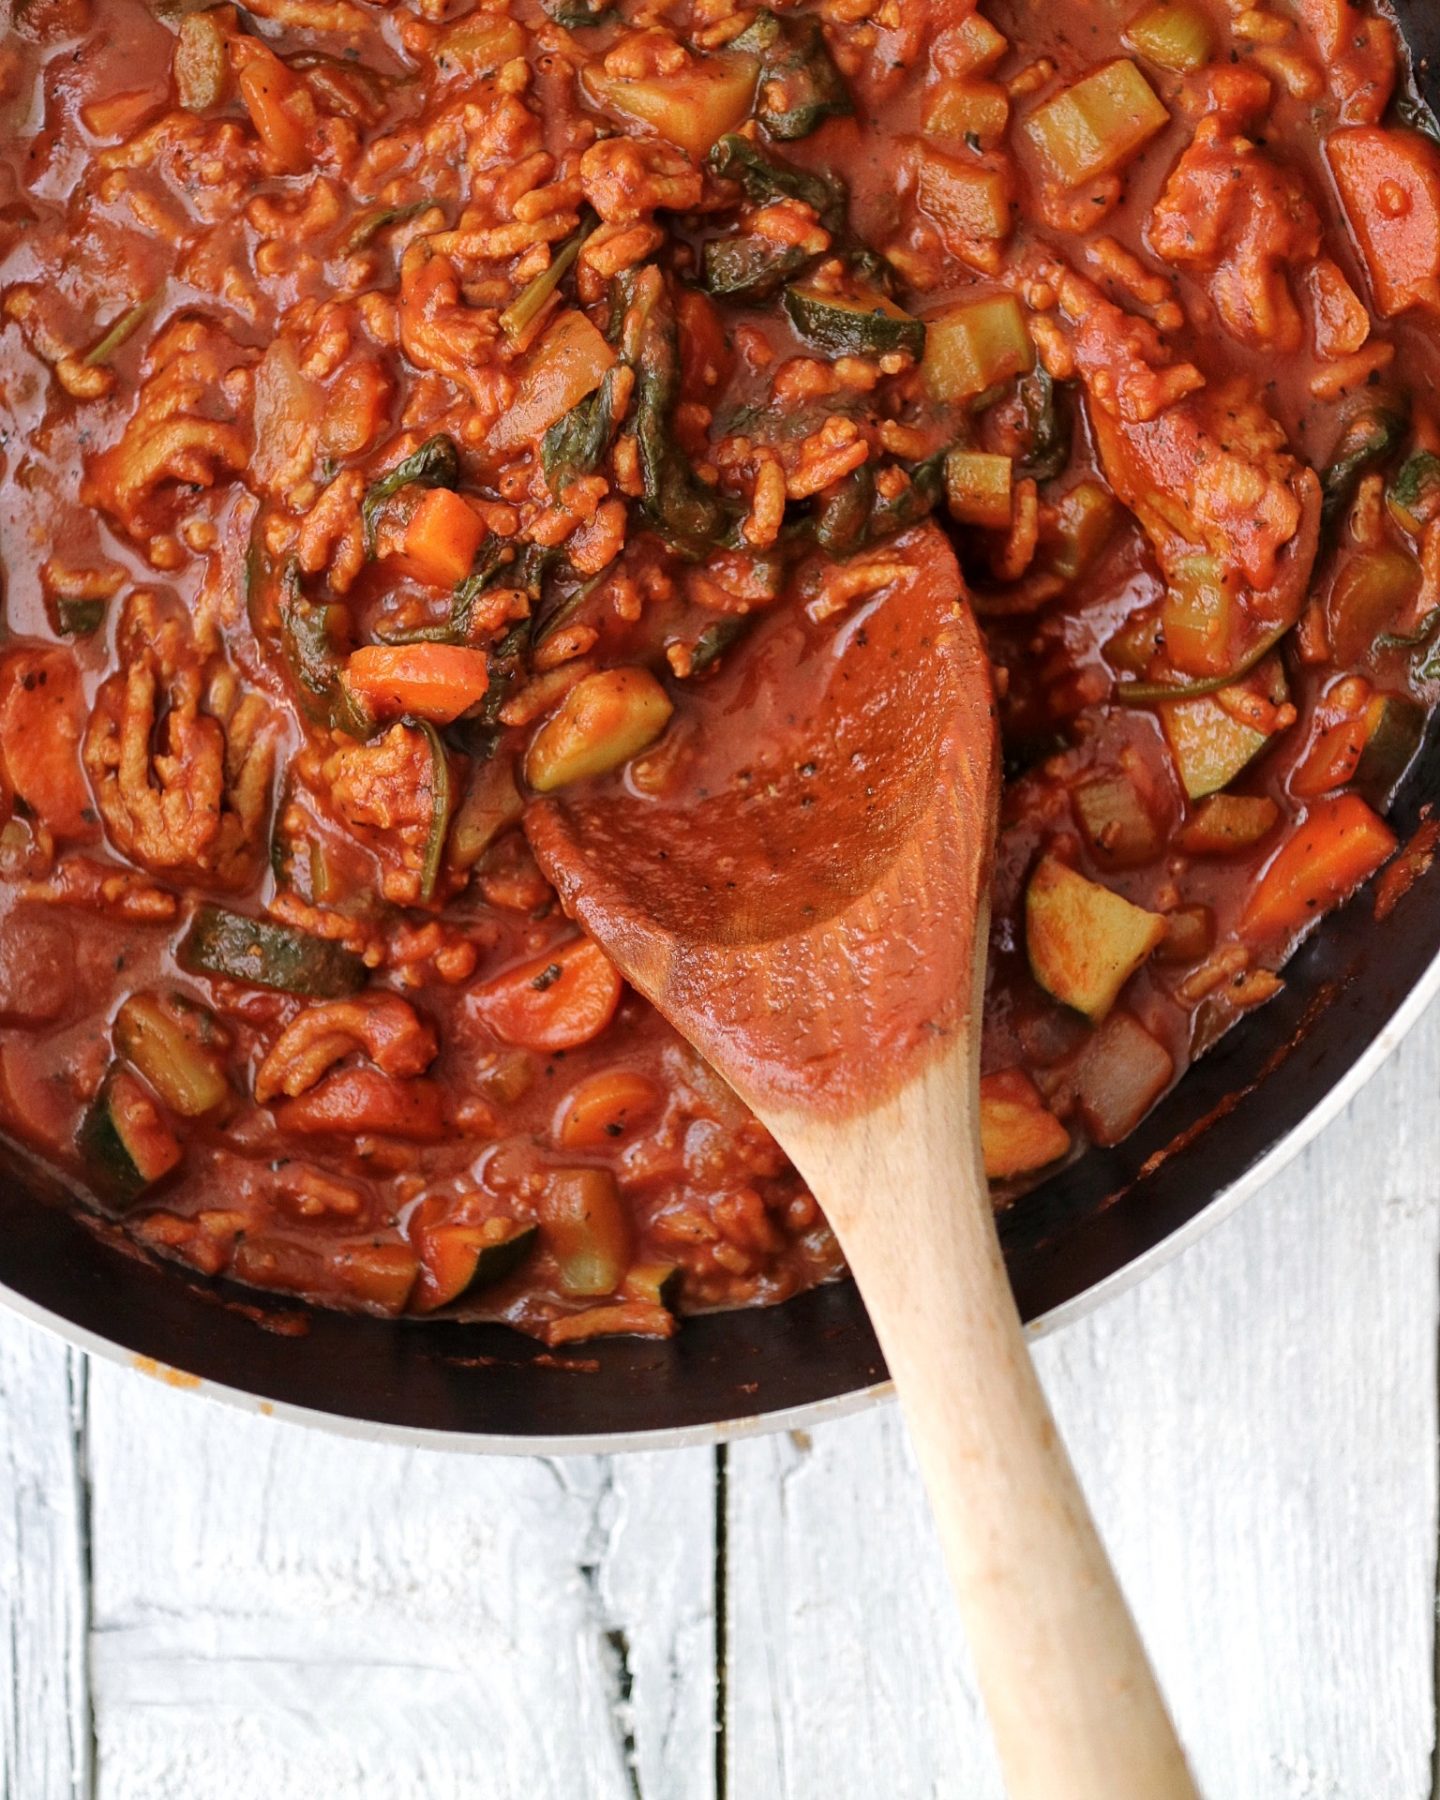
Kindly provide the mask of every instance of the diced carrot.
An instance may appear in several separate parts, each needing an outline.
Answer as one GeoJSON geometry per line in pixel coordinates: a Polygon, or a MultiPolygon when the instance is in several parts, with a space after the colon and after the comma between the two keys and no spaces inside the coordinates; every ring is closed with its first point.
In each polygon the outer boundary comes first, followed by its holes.
{"type": "Polygon", "coordinates": [[[541,1052],[571,1049],[596,1037],[609,1023],[618,1006],[622,985],[620,976],[600,947],[583,937],[509,971],[474,992],[473,999],[481,1023],[508,1043],[541,1052]]]}
{"type": "Polygon", "coordinates": [[[1059,1120],[1049,1112],[1029,1077],[1018,1067],[985,1076],[980,1081],[980,1121],[985,1173],[992,1181],[1017,1176],[1042,1167],[1064,1155],[1070,1146],[1069,1134],[1059,1120]]]}
{"type": "Polygon", "coordinates": [[[1366,126],[1334,131],[1327,141],[1327,156],[1354,236],[1366,264],[1378,310],[1387,318],[1417,307],[1440,315],[1440,150],[1417,131],[1366,126]]]}
{"type": "Polygon", "coordinates": [[[20,652],[6,664],[0,679],[0,755],[10,787],[57,837],[82,838],[94,835],[94,815],[78,752],[85,719],[85,701],[76,664],[68,652],[59,649],[20,652]]]}
{"type": "Polygon", "coordinates": [[[164,105],[166,97],[163,89],[144,88],[127,91],[91,101],[81,108],[81,117],[87,131],[99,138],[127,137],[164,105]]]}
{"type": "Polygon", "coordinates": [[[1367,733],[1364,718],[1352,718],[1330,727],[1322,732],[1292,776],[1290,784],[1293,793],[1305,799],[1332,792],[1346,785],[1353,777],[1365,747],[1367,733]]]}
{"type": "Polygon", "coordinates": [[[1251,896],[1242,918],[1241,929],[1254,942],[1264,941],[1296,931],[1345,899],[1393,854],[1397,840],[1390,828],[1356,795],[1344,794],[1316,802],[1274,857],[1251,896]]]}
{"type": "Polygon", "coordinates": [[[404,542],[405,553],[420,578],[440,588],[453,588],[468,576],[485,533],[485,526],[475,508],[461,496],[443,487],[428,490],[410,519],[404,542]]]}
{"type": "Polygon", "coordinates": [[[418,1142],[435,1142],[447,1137],[449,1129],[445,1121],[442,1088],[428,1079],[396,1080],[375,1069],[355,1068],[338,1070],[308,1092],[279,1106],[275,1117],[280,1130],[308,1135],[376,1133],[418,1142]]]}
{"type": "Polygon", "coordinates": [[[380,713],[388,715],[407,714],[441,723],[453,721],[484,696],[488,686],[488,658],[483,650],[453,645],[421,643],[409,645],[368,645],[354,652],[346,662],[345,679],[351,691],[369,702],[380,713]]]}
{"type": "Polygon", "coordinates": [[[242,95],[268,160],[279,173],[296,174],[303,173],[310,163],[310,136],[318,120],[314,100],[305,82],[264,45],[249,37],[238,37],[231,43],[231,55],[242,95]]]}
{"type": "Polygon", "coordinates": [[[580,1083],[561,1103],[555,1125],[556,1139],[565,1148],[584,1150],[602,1148],[656,1110],[660,1096],[656,1085],[646,1077],[628,1069],[607,1070],[580,1083]]]}

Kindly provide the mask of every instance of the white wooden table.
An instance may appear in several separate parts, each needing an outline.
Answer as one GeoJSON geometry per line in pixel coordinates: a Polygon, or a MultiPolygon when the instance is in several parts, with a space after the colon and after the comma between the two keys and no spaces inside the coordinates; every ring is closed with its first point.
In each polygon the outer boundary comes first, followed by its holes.
{"type": "MultiPolygon", "coordinates": [[[[989,1800],[1000,1791],[916,1477],[893,1408],[878,1408],[814,1432],[708,1450],[607,1459],[490,1461],[367,1446],[232,1412],[77,1354],[10,1320],[0,1323],[0,1742],[5,1800],[449,1800],[989,1800]]],[[[1290,1170],[1175,1264],[1040,1347],[1045,1381],[1211,1800],[1424,1800],[1434,1792],[1440,1009],[1434,1009],[1374,1082],[1290,1170]]]]}

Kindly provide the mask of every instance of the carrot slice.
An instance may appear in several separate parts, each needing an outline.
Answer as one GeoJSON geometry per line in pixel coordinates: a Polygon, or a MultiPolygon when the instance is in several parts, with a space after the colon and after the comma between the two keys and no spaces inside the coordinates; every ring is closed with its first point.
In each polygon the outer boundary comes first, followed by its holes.
{"type": "Polygon", "coordinates": [[[469,574],[486,530],[476,510],[461,496],[446,488],[434,488],[426,493],[409,521],[404,542],[405,553],[421,579],[443,588],[455,587],[469,574]]]}
{"type": "Polygon", "coordinates": [[[1365,262],[1379,311],[1387,318],[1417,307],[1440,314],[1440,151],[1417,131],[1357,127],[1333,132],[1327,142],[1328,159],[1355,238],[1365,262]]]}
{"type": "Polygon", "coordinates": [[[473,1000],[482,1024],[508,1043],[540,1052],[571,1049],[592,1040],[608,1025],[618,1005],[622,984],[619,974],[597,944],[582,938],[511,970],[474,992],[473,1000]]]}
{"type": "Polygon", "coordinates": [[[601,1072],[580,1083],[563,1101],[556,1118],[555,1135],[559,1144],[570,1149],[589,1150],[602,1148],[654,1112],[661,1098],[655,1083],[637,1072],[620,1069],[601,1072]]]}
{"type": "Polygon", "coordinates": [[[1397,840],[1390,828],[1356,795],[1344,794],[1312,804],[1304,819],[1274,857],[1254,891],[1242,917],[1241,929],[1253,942],[1271,939],[1296,931],[1345,899],[1393,853],[1397,840]]]}
{"type": "Polygon", "coordinates": [[[483,697],[488,687],[488,658],[482,650],[453,645],[422,643],[410,645],[367,645],[354,652],[347,661],[344,680],[352,692],[368,701],[380,714],[406,714],[444,724],[452,721],[483,697]]]}

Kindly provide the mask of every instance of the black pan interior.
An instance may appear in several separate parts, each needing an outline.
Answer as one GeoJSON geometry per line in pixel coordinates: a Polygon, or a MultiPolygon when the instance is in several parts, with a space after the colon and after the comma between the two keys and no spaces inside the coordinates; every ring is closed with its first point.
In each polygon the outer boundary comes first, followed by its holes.
{"type": "MultiPolygon", "coordinates": [[[[382,1322],[311,1310],[298,1337],[265,1326],[295,1318],[297,1309],[142,1258],[107,1241],[50,1192],[43,1177],[13,1160],[0,1179],[0,1284],[74,1326],[148,1357],[267,1400],[359,1421],[453,1433],[545,1438],[666,1431],[759,1415],[844,1395],[884,1377],[883,1363],[853,1283],[841,1283],[776,1307],[694,1318],[667,1344],[613,1339],[561,1358],[501,1327],[382,1322]]],[[[1002,1220],[1002,1235],[1022,1313],[1031,1320],[1113,1276],[1195,1218],[1311,1112],[1367,1051],[1440,953],[1440,872],[1425,872],[1384,921],[1376,921],[1368,893],[1324,924],[1287,967],[1285,992],[1235,1027],[1123,1145],[1087,1156],[1018,1202],[1002,1220]]],[[[1431,0],[1401,0],[1395,5],[1428,100],[1440,99],[1440,8],[1431,0]]],[[[1406,840],[1440,790],[1440,732],[1433,728],[1397,799],[1392,822],[1406,840]]]]}

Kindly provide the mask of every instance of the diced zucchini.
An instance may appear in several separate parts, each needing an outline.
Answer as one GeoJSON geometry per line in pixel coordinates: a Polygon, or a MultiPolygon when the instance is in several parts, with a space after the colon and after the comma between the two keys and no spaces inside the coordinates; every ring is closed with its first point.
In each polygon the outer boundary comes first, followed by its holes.
{"type": "Polygon", "coordinates": [[[568,1294],[579,1297],[600,1297],[615,1292],[625,1274],[630,1252],[631,1224],[612,1172],[595,1166],[550,1172],[540,1206],[545,1242],[556,1262],[560,1287],[568,1294]]]}
{"type": "Polygon", "coordinates": [[[630,80],[606,74],[597,62],[584,65],[581,86],[592,103],[624,119],[641,122],[699,162],[751,113],[760,63],[754,54],[726,54],[702,58],[680,72],[630,80]]]}
{"type": "Polygon", "coordinates": [[[1182,74],[1200,69],[1212,60],[1217,45],[1210,20],[1204,9],[1190,0],[1155,0],[1130,22],[1124,36],[1127,46],[1152,63],[1171,72],[1182,74]]]}
{"type": "MultiPolygon", "coordinates": [[[[1267,735],[1234,718],[1213,694],[1205,694],[1159,704],[1158,711],[1187,796],[1195,800],[1225,787],[1271,741],[1267,735]]],[[[1284,672],[1278,657],[1268,657],[1250,678],[1277,705],[1286,698],[1284,672]]]]}
{"type": "Polygon", "coordinates": [[[1036,866],[1026,891],[1026,937],[1030,967],[1038,983],[1055,998],[1097,1021],[1106,1017],[1123,986],[1166,935],[1164,917],[1149,912],[1084,877],[1054,857],[1046,856],[1036,866]]]}
{"type": "Polygon", "coordinates": [[[516,1271],[538,1245],[538,1225],[493,1218],[481,1224],[441,1223],[415,1231],[415,1239],[422,1261],[422,1272],[409,1301],[413,1311],[427,1313],[472,1296],[500,1282],[516,1271]]]}
{"type": "Polygon", "coordinates": [[[133,1076],[113,1066],[82,1121],[77,1136],[77,1148],[97,1193],[116,1204],[128,1205],[179,1165],[183,1151],[150,1096],[133,1076]]]}
{"type": "Polygon", "coordinates": [[[1418,536],[1427,524],[1440,515],[1440,457],[1429,451],[1419,451],[1404,463],[1387,488],[1386,497],[1391,514],[1402,528],[1413,536],[1418,536]]]}
{"type": "Polygon", "coordinates": [[[1401,550],[1387,546],[1358,552],[1345,561],[1336,575],[1326,602],[1327,633],[1336,664],[1348,668],[1365,660],[1394,621],[1417,599],[1423,578],[1418,560],[1401,550]]]}
{"type": "Polygon", "coordinates": [[[190,973],[215,976],[249,985],[311,998],[342,998],[364,987],[368,972],[361,958],[338,943],[321,939],[278,922],[251,918],[210,903],[198,907],[189,930],[176,951],[177,962],[190,973]]]}
{"type": "Polygon", "coordinates": [[[799,336],[833,357],[852,356],[875,358],[906,350],[918,360],[925,354],[926,326],[881,294],[867,294],[853,298],[836,296],[811,287],[792,286],[785,290],[784,307],[799,336]]]}
{"type": "Polygon", "coordinates": [[[1085,1046],[1078,1060],[1075,1075],[1075,1095],[1080,1115],[1092,1140],[1100,1146],[1112,1145],[1126,1138],[1167,1088],[1174,1072],[1173,1058],[1166,1049],[1129,1011],[1113,1012],[1085,1046]]]}
{"type": "Polygon", "coordinates": [[[678,1265],[658,1261],[633,1264],[626,1274],[622,1291],[625,1298],[668,1308],[674,1310],[682,1283],[682,1272],[678,1265]]]}
{"type": "Polygon", "coordinates": [[[1012,227],[1012,198],[1010,182],[1003,170],[972,161],[964,161],[923,144],[916,156],[916,197],[920,207],[945,234],[958,239],[993,243],[1007,238],[1012,227]]]}
{"type": "Polygon", "coordinates": [[[985,528],[1003,530],[1010,526],[1013,508],[1013,461],[1007,456],[954,448],[947,454],[944,469],[947,502],[951,516],[959,522],[985,528]]]}
{"type": "Polygon", "coordinates": [[[203,1008],[178,996],[163,997],[152,992],[130,995],[117,1012],[113,1033],[117,1051],[138,1070],[170,1109],[184,1117],[199,1117],[223,1104],[229,1093],[223,1054],[205,1039],[216,1031],[213,1017],[203,1008]]]}
{"type": "Polygon", "coordinates": [[[923,129],[928,138],[961,139],[989,148],[1002,139],[1009,121],[1010,101],[1005,89],[996,82],[968,79],[942,82],[931,94],[924,114],[923,129]]]}
{"type": "Polygon", "coordinates": [[[51,625],[59,636],[90,636],[103,625],[106,613],[106,602],[102,599],[82,599],[63,596],[52,597],[47,602],[47,612],[51,625]]]}
{"type": "Polygon", "coordinates": [[[674,706],[656,678],[642,667],[620,667],[589,674],[573,687],[532,739],[525,760],[525,777],[532,788],[544,793],[615,769],[655,741],[666,728],[674,706]]]}
{"type": "Polygon", "coordinates": [[[922,368],[925,385],[932,398],[947,402],[963,401],[1017,375],[1026,373],[1034,366],[1034,349],[1019,302],[1011,295],[997,295],[986,299],[962,304],[926,320],[925,352],[922,368]]]}
{"type": "Polygon", "coordinates": [[[1115,868],[1138,867],[1160,856],[1165,843],[1159,828],[1131,778],[1121,770],[1105,770],[1088,777],[1073,790],[1074,805],[1081,827],[1094,853],[1104,864],[1115,868]]]}
{"type": "Polygon", "coordinates": [[[980,1084],[980,1123],[985,1174],[991,1180],[1012,1179],[1046,1166],[1068,1153],[1070,1136],[1059,1120],[1046,1108],[1031,1079],[1017,1067],[982,1077],[980,1084]]]}
{"type": "Polygon", "coordinates": [[[1386,694],[1375,696],[1367,709],[1365,744],[1352,779],[1352,785],[1377,807],[1386,806],[1419,749],[1424,733],[1426,714],[1423,705],[1406,696],[1386,694]]]}
{"type": "Polygon", "coordinates": [[[1076,581],[1093,567],[1113,535],[1121,515],[1120,506],[1106,486],[1096,480],[1085,480],[1070,489],[1057,501],[1054,526],[1042,531],[1039,555],[1044,570],[1068,582],[1076,581]]]}
{"type": "Polygon", "coordinates": [[[1040,106],[1024,121],[1024,129],[1051,175],[1064,186],[1073,187],[1107,173],[1122,165],[1170,121],[1168,112],[1136,65],[1123,57],[1102,66],[1040,106]]]}
{"type": "Polygon", "coordinates": [[[1177,561],[1162,602],[1161,619],[1167,660],[1178,672],[1203,677],[1219,676],[1234,668],[1238,659],[1236,639],[1243,617],[1234,573],[1209,554],[1198,554],[1177,561]]]}
{"type": "Polygon", "coordinates": [[[1234,854],[1250,849],[1273,830],[1280,817],[1280,809],[1274,800],[1265,796],[1245,796],[1216,793],[1203,800],[1178,836],[1179,848],[1191,855],[1217,855],[1234,854]]]}

